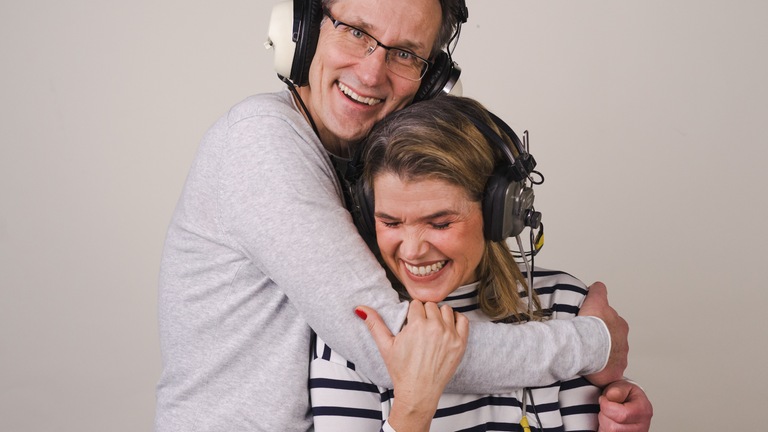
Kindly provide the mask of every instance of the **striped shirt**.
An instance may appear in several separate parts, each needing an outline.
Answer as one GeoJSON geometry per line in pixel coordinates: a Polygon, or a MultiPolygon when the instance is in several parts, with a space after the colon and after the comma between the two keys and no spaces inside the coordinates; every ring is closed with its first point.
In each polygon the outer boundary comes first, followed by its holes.
{"type": "MultiPolygon", "coordinates": [[[[569,380],[554,383],[548,386],[519,390],[505,394],[442,394],[431,427],[431,431],[521,431],[523,392],[527,391],[526,415],[531,431],[596,431],[600,390],[580,376],[569,380]]],[[[316,432],[337,431],[392,431],[387,422],[393,400],[393,390],[378,386],[356,371],[356,366],[336,353],[319,338],[314,338],[310,370],[310,397],[316,432]]],[[[570,319],[577,314],[587,292],[586,285],[564,272],[536,269],[534,271],[534,288],[538,294],[543,308],[552,310],[552,319],[570,319]]],[[[470,321],[491,321],[477,305],[477,283],[458,288],[440,304],[449,304],[454,310],[464,313],[470,321]]],[[[535,353],[531,353],[531,361],[536,361],[535,353]]]]}

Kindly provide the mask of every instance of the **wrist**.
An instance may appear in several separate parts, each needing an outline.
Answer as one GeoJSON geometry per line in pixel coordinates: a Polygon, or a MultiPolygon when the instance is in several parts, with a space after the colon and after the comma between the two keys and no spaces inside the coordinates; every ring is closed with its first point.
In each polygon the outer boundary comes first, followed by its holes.
{"type": "Polygon", "coordinates": [[[420,403],[412,404],[394,397],[392,408],[388,421],[390,427],[396,431],[429,431],[433,416],[436,410],[436,404],[428,404],[420,403]]]}

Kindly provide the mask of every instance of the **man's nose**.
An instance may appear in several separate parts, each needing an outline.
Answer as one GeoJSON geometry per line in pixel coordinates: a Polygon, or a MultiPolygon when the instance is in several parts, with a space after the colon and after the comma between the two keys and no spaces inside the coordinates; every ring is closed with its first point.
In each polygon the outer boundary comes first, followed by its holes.
{"type": "Polygon", "coordinates": [[[370,86],[376,85],[386,80],[388,71],[387,66],[387,57],[388,53],[386,49],[373,45],[369,50],[369,54],[360,60],[358,67],[360,81],[365,85],[370,86]]]}

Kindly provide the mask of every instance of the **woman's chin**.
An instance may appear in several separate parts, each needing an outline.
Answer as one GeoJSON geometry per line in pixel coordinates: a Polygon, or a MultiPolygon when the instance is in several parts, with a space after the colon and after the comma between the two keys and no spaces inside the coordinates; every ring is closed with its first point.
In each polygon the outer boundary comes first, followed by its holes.
{"type": "Polygon", "coordinates": [[[406,284],[406,289],[412,299],[421,301],[423,303],[429,302],[438,303],[442,301],[446,298],[449,293],[444,291],[437,288],[432,288],[432,289],[421,286],[419,287],[409,287],[406,284]]]}

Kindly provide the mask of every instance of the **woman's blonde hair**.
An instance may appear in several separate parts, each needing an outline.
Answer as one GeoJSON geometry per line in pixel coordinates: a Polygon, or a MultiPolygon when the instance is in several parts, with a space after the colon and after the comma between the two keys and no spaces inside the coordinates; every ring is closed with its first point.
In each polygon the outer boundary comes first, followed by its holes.
{"type": "MultiPolygon", "coordinates": [[[[512,151],[517,152],[510,140],[495,124],[484,107],[473,99],[454,96],[440,96],[433,99],[417,103],[394,113],[376,125],[365,142],[363,155],[364,167],[362,179],[364,185],[373,200],[371,185],[378,174],[391,173],[406,181],[425,179],[441,180],[461,187],[472,201],[482,203],[486,184],[498,163],[507,159],[474,124],[470,118],[483,122],[502,138],[512,151]]],[[[536,318],[525,315],[527,308],[521,300],[519,291],[527,291],[527,283],[505,241],[494,242],[486,239],[484,253],[477,270],[479,281],[479,305],[483,312],[494,319],[513,317],[519,320],[536,318]]],[[[400,293],[407,298],[407,294],[402,285],[388,272],[393,283],[400,293]]],[[[534,310],[539,309],[538,297],[533,293],[533,304],[534,310]]]]}

